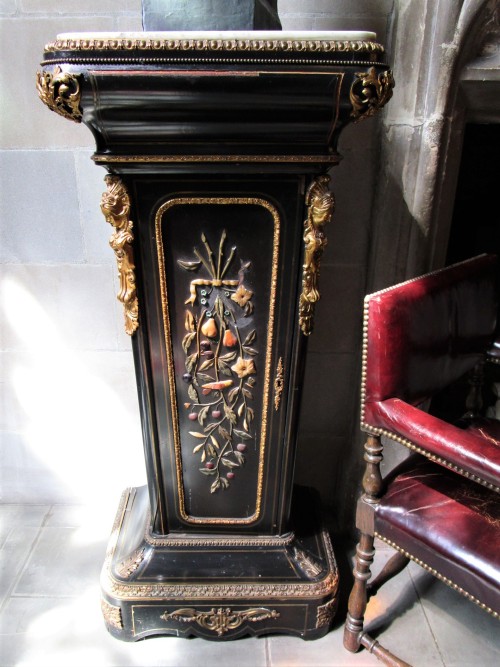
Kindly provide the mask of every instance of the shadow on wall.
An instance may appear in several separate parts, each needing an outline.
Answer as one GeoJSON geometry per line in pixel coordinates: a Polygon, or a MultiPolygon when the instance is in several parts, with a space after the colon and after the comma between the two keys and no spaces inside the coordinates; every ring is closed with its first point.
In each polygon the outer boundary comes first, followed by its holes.
{"type": "Polygon", "coordinates": [[[4,401],[10,411],[20,415],[14,422],[13,435],[2,451],[2,502],[73,502],[89,504],[112,500],[117,504],[122,488],[116,486],[125,480],[127,484],[144,482],[140,427],[138,415],[128,413],[115,388],[99,377],[99,368],[93,369],[86,364],[100,362],[83,352],[72,350],[62,337],[57,327],[31,293],[29,286],[18,279],[6,276],[0,286],[2,319],[10,328],[9,335],[13,335],[22,351],[10,355],[9,367],[5,371],[7,397],[4,401]],[[16,420],[22,426],[16,433],[16,420]],[[140,478],[131,480],[131,472],[140,478]]]}

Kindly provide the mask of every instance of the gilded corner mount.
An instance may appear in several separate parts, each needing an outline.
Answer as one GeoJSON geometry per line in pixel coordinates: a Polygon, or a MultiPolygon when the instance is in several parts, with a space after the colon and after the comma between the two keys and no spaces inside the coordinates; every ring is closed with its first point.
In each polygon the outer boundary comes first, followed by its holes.
{"type": "Polygon", "coordinates": [[[82,111],[80,106],[81,90],[78,76],[62,71],[60,67],[56,66],[53,72],[43,71],[38,71],[37,76],[36,85],[39,96],[42,101],[48,108],[66,118],[78,123],[82,122],[82,111]]]}
{"type": "Polygon", "coordinates": [[[303,334],[307,336],[312,333],[314,321],[314,305],[320,298],[318,283],[320,264],[323,251],[327,244],[327,240],[324,229],[326,224],[331,220],[335,205],[335,200],[328,187],[330,179],[329,175],[320,175],[313,180],[306,193],[306,204],[308,208],[307,217],[304,223],[304,258],[302,284],[302,290],[299,303],[299,324],[303,334]]]}
{"type": "Polygon", "coordinates": [[[350,100],[352,107],[351,118],[356,122],[375,115],[391,99],[395,82],[393,76],[392,71],[388,70],[377,75],[375,67],[371,67],[367,72],[356,73],[356,78],[353,83],[350,90],[350,100]]]}
{"type": "Polygon", "coordinates": [[[120,284],[120,290],[116,298],[124,304],[125,330],[127,334],[131,335],[138,329],[138,302],[136,290],[135,267],[133,253],[133,222],[129,219],[130,209],[130,200],[127,190],[118,176],[106,175],[105,180],[108,189],[103,194],[101,200],[101,210],[107,222],[113,226],[115,230],[110,239],[110,244],[116,255],[120,284]]]}

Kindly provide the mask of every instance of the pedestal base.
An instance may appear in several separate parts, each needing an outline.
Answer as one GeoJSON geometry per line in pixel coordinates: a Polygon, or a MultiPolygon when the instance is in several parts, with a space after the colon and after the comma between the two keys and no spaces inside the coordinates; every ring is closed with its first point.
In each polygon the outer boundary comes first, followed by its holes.
{"type": "Polygon", "coordinates": [[[310,498],[301,490],[295,501],[294,532],[283,536],[236,536],[171,534],[160,537],[151,534],[148,498],[146,487],[125,490],[122,497],[110,541],[101,580],[103,596],[102,607],[108,630],[117,638],[132,641],[155,635],[197,636],[213,640],[226,640],[267,633],[283,633],[297,635],[307,639],[319,638],[328,632],[337,604],[338,573],[329,537],[315,521],[310,498]]]}

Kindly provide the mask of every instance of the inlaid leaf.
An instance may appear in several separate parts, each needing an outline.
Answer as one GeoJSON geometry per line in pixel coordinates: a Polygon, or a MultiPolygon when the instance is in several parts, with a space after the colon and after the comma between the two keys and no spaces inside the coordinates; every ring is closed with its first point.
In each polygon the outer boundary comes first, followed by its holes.
{"type": "Polygon", "coordinates": [[[225,489],[229,487],[229,481],[224,477],[220,477],[220,481],[222,485],[223,488],[225,489]]]}
{"type": "Polygon", "coordinates": [[[182,342],[182,347],[185,353],[187,354],[192,342],[196,335],[196,332],[192,332],[185,335],[182,342]]]}
{"type": "Polygon", "coordinates": [[[253,421],[254,417],[254,410],[251,408],[247,408],[246,413],[246,418],[248,422],[249,422],[253,421]]]}
{"type": "Polygon", "coordinates": [[[218,456],[217,455],[216,452],[214,448],[211,444],[207,444],[207,449],[209,456],[214,457],[218,456]]]}
{"type": "MultiPolygon", "coordinates": [[[[221,449],[220,448],[220,446],[215,437],[216,436],[211,435],[210,438],[214,448],[217,450],[221,449]]],[[[215,452],[212,456],[216,456],[215,452]]]]}
{"type": "Polygon", "coordinates": [[[199,471],[204,474],[207,475],[214,475],[216,474],[216,470],[215,468],[211,470],[210,470],[206,468],[200,468],[199,471]]]}
{"type": "Polygon", "coordinates": [[[218,361],[218,368],[221,373],[226,376],[232,376],[232,374],[231,370],[227,364],[220,359],[218,361]]]}
{"type": "Polygon", "coordinates": [[[259,354],[257,353],[259,352],[255,349],[247,346],[244,346],[245,352],[246,353],[252,356],[259,354]]]}
{"type": "Polygon", "coordinates": [[[200,443],[199,445],[195,446],[193,450],[193,454],[195,454],[203,448],[204,444],[205,443],[200,443]]]}
{"type": "Polygon", "coordinates": [[[224,412],[227,419],[233,424],[237,423],[237,417],[234,411],[227,405],[225,405],[224,408],[224,412]]]}
{"type": "MultiPolygon", "coordinates": [[[[206,370],[214,366],[214,359],[207,359],[199,366],[199,370],[202,371],[206,370]]],[[[210,380],[214,379],[210,377],[210,380]]]]}
{"type": "Polygon", "coordinates": [[[233,432],[240,438],[245,440],[246,439],[252,439],[252,436],[245,432],[240,430],[234,429],[233,432]]]}
{"type": "Polygon", "coordinates": [[[205,433],[209,433],[211,431],[215,428],[217,424],[212,422],[212,423],[207,424],[204,428],[205,433]]]}
{"type": "Polygon", "coordinates": [[[228,401],[232,403],[234,401],[240,390],[239,387],[236,387],[232,389],[231,390],[228,394],[228,401]]]}
{"type": "Polygon", "coordinates": [[[225,457],[224,456],[221,460],[222,464],[226,467],[229,468],[235,468],[239,467],[239,464],[236,462],[232,461],[232,460],[225,457]]]}
{"type": "Polygon", "coordinates": [[[187,332],[196,332],[196,321],[191,311],[186,309],[185,314],[185,328],[187,332]]]}
{"type": "Polygon", "coordinates": [[[206,420],[208,413],[209,409],[208,405],[200,409],[199,413],[198,414],[198,422],[203,426],[205,420],[206,420]]]}
{"type": "Polygon", "coordinates": [[[254,341],[256,337],[256,330],[252,330],[247,336],[243,342],[243,346],[251,345],[254,341]]]}
{"type": "Polygon", "coordinates": [[[219,357],[219,359],[227,363],[232,361],[236,358],[237,354],[236,352],[230,352],[219,357]]]}
{"type": "Polygon", "coordinates": [[[177,261],[180,266],[186,270],[191,271],[196,271],[201,265],[201,261],[191,261],[177,260],[177,261]]]}
{"type": "Polygon", "coordinates": [[[238,409],[237,413],[240,418],[243,414],[245,407],[245,402],[241,403],[238,409]]]}
{"type": "Polygon", "coordinates": [[[189,431],[189,434],[193,436],[194,437],[203,439],[207,438],[205,437],[207,436],[202,433],[189,431]]]}
{"type": "Polygon", "coordinates": [[[221,436],[226,440],[230,441],[231,439],[231,437],[229,433],[224,427],[220,426],[219,426],[218,430],[221,436]]]}
{"type": "Polygon", "coordinates": [[[194,353],[187,357],[185,364],[187,372],[190,373],[193,369],[198,357],[198,353],[194,353]]]}
{"type": "Polygon", "coordinates": [[[234,455],[240,466],[243,466],[245,462],[245,458],[243,454],[238,451],[236,451],[235,450],[234,455]]]}
{"type": "Polygon", "coordinates": [[[243,387],[242,390],[243,395],[250,400],[254,398],[253,397],[252,393],[247,389],[243,387]]]}
{"type": "Polygon", "coordinates": [[[198,372],[197,375],[198,378],[202,380],[212,381],[215,379],[210,375],[202,372],[198,372]]]}
{"type": "Polygon", "coordinates": [[[214,493],[220,488],[221,484],[219,479],[216,479],[211,486],[210,492],[213,493],[214,493]]]}
{"type": "Polygon", "coordinates": [[[198,393],[192,384],[191,383],[188,387],[188,394],[192,401],[198,403],[199,401],[198,393]]]}

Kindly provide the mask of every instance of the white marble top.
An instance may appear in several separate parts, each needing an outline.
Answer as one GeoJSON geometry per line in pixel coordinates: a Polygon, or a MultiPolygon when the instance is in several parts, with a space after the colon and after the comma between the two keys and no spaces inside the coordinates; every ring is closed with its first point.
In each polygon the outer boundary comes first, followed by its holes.
{"type": "Polygon", "coordinates": [[[123,39],[132,40],[146,39],[151,40],[228,40],[232,39],[251,40],[295,40],[300,41],[304,40],[339,41],[376,41],[376,36],[375,32],[361,31],[289,31],[250,30],[246,31],[172,31],[150,32],[74,32],[57,34],[57,40],[119,40],[123,39]]]}

